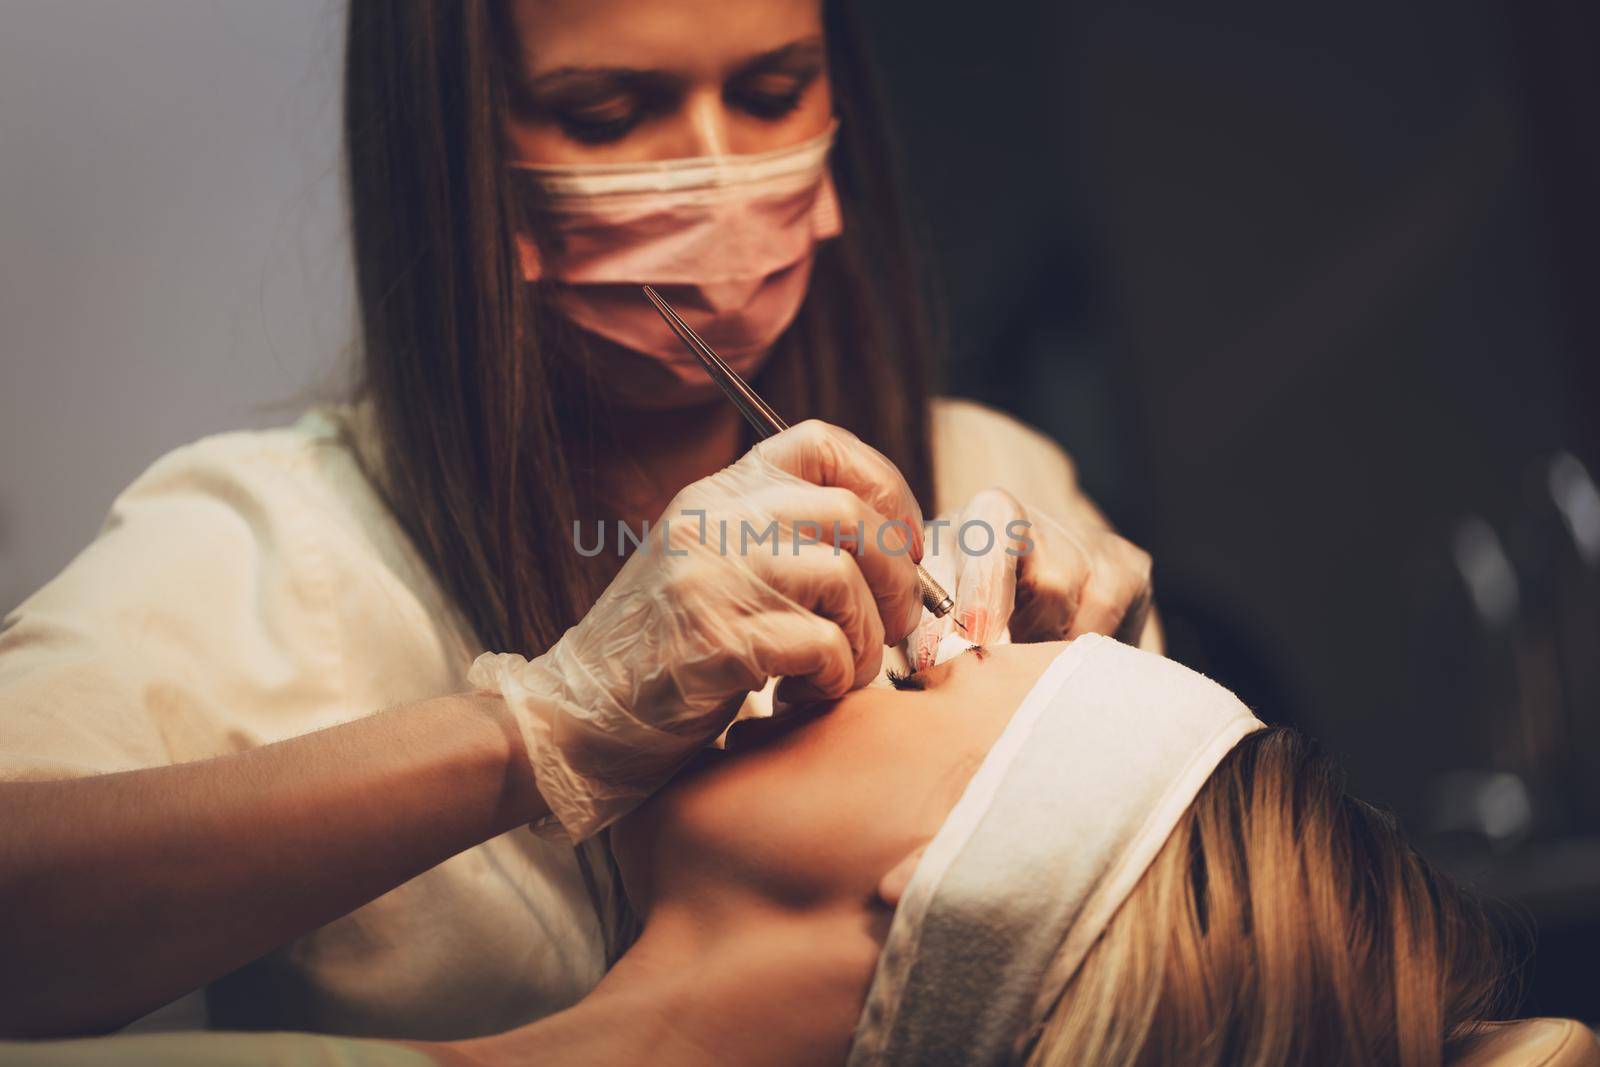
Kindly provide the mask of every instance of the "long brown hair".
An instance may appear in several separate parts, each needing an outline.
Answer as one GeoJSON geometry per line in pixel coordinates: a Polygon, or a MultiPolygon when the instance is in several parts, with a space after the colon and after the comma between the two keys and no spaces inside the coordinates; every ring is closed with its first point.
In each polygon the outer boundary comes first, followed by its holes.
{"type": "MultiPolygon", "coordinates": [[[[577,509],[575,481],[596,443],[606,440],[610,415],[572,350],[583,341],[549,312],[540,287],[521,280],[512,237],[531,221],[526,197],[507,173],[505,134],[511,63],[520,62],[505,0],[352,0],[348,15],[344,107],[346,174],[359,305],[363,395],[371,406],[383,459],[375,480],[399,520],[484,647],[540,652],[586,611],[598,591],[569,540],[577,509]]],[[[828,2],[824,14],[830,74],[841,130],[832,161],[844,216],[844,235],[819,247],[809,294],[796,321],[779,341],[757,384],[792,421],[816,416],[846,427],[884,452],[899,466],[926,509],[932,506],[927,416],[929,352],[920,292],[889,165],[880,108],[849,3],[828,2]]]]}
{"type": "Polygon", "coordinates": [[[1189,1065],[1387,1064],[1435,1067],[1475,1033],[1475,1024],[1506,1008],[1505,933],[1477,902],[1432,869],[1404,840],[1393,818],[1348,795],[1332,762],[1300,734],[1276,727],[1245,739],[1218,767],[1067,988],[1026,1059],[1030,1067],[1126,1067],[1178,1063],[1189,1065]]]}

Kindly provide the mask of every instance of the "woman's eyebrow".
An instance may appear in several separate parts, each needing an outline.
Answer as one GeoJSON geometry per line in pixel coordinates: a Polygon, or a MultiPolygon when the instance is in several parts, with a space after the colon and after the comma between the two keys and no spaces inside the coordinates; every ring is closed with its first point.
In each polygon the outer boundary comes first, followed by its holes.
{"type": "Polygon", "coordinates": [[[731,78],[737,79],[774,71],[820,67],[825,59],[825,45],[820,35],[792,42],[756,56],[742,64],[732,73],[731,78]]]}
{"type": "MultiPolygon", "coordinates": [[[[544,94],[579,88],[601,87],[609,83],[622,82],[632,86],[663,86],[679,84],[681,78],[661,70],[621,66],[613,67],[591,66],[562,66],[531,77],[518,68],[516,80],[522,91],[531,94],[544,94]]],[[[731,77],[740,78],[775,70],[821,65],[825,54],[825,46],[820,36],[795,41],[751,58],[737,68],[731,77]]]]}
{"type": "Polygon", "coordinates": [[[520,71],[516,80],[523,92],[544,95],[577,89],[608,88],[620,83],[633,87],[675,85],[679,79],[662,71],[627,67],[584,67],[568,66],[554,69],[534,77],[528,77],[520,71]]]}
{"type": "MultiPolygon", "coordinates": [[[[965,649],[956,656],[935,666],[944,666],[969,655],[980,661],[986,658],[988,654],[987,648],[981,645],[974,645],[965,649]]],[[[951,674],[951,670],[946,670],[938,678],[935,684],[942,684],[951,674]]]]}
{"type": "Polygon", "coordinates": [[[669,95],[680,84],[673,77],[659,71],[621,67],[561,67],[530,78],[524,69],[519,66],[512,71],[508,81],[510,104],[514,113],[523,117],[535,117],[564,102],[598,98],[621,91],[648,97],[669,95]]]}

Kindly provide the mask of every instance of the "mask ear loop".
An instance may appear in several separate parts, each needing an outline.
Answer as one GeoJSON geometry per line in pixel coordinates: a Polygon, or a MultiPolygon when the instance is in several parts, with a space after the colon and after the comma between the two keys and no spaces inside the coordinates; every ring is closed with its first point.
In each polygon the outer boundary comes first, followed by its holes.
{"type": "Polygon", "coordinates": [[[516,208],[511,217],[512,235],[519,272],[524,281],[537,281],[543,277],[542,259],[537,244],[529,229],[545,206],[545,193],[536,178],[525,168],[513,161],[509,167],[510,182],[516,208]]]}

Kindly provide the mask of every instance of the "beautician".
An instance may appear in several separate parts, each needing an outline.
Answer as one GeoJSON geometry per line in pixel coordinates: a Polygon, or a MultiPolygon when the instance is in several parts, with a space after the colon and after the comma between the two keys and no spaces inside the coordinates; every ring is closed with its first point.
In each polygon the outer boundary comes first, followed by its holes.
{"type": "Polygon", "coordinates": [[[349,14],[345,125],[363,382],[353,403],[313,411],[289,429],[213,437],[163,457],[119,497],[99,538],[5,622],[0,649],[0,1033],[23,1037],[107,1031],[202,986],[213,1025],[432,1038],[499,1032],[573,1003],[597,982],[607,961],[594,903],[606,899],[599,833],[729,723],[773,699],[838,694],[876,678],[889,647],[940,626],[922,617],[911,559],[936,557],[978,636],[1062,637],[1092,630],[1148,640],[1149,558],[1113,533],[1075,487],[1071,463],[1046,438],[981,407],[930,399],[916,289],[858,38],[842,5],[806,0],[355,1],[349,14]],[[637,295],[650,282],[791,421],[811,420],[759,446],[637,295]],[[729,524],[859,523],[869,532],[856,552],[815,545],[798,557],[715,551],[657,520],[686,512],[729,524]],[[1029,519],[1035,532],[1031,556],[934,554],[920,530],[924,513],[1029,519]],[[614,523],[652,527],[655,552],[586,551],[614,523]],[[498,694],[510,681],[535,698],[512,709],[498,694]]]}

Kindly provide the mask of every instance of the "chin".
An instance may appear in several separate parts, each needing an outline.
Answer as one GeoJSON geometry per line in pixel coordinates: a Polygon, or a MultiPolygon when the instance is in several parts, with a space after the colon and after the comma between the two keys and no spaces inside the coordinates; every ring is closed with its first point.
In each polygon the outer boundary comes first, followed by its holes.
{"type": "Polygon", "coordinates": [[[607,393],[614,406],[622,410],[641,411],[678,411],[710,406],[714,403],[725,402],[720,389],[708,378],[702,383],[687,383],[675,378],[671,380],[647,385],[642,387],[636,382],[624,384],[613,381],[606,384],[607,393]]]}
{"type": "MultiPolygon", "coordinates": [[[[594,366],[599,369],[598,382],[610,402],[619,409],[638,411],[664,411],[687,410],[725,401],[721,390],[694,358],[685,352],[682,359],[669,361],[633,350],[596,334],[589,335],[594,366]]],[[[765,364],[771,348],[756,350],[754,355],[732,350],[723,351],[708,339],[714,349],[735,365],[742,376],[748,378],[765,364]]]]}

